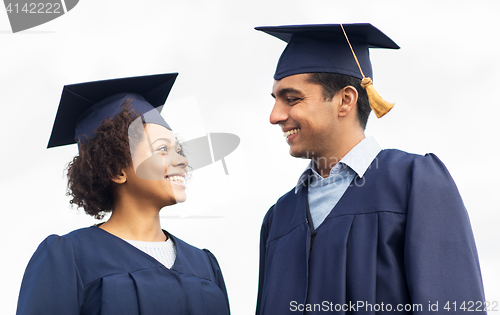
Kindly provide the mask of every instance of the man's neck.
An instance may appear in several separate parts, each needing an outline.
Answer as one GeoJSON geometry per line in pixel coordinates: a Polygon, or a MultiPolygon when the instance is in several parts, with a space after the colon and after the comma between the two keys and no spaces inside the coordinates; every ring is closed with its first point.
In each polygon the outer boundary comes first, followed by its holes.
{"type": "Polygon", "coordinates": [[[352,135],[349,139],[345,139],[337,146],[335,151],[327,153],[322,156],[317,157],[313,157],[312,160],[314,162],[314,166],[319,175],[325,178],[329,177],[331,169],[341,161],[345,155],[361,142],[365,137],[363,132],[359,135],[352,135]]]}

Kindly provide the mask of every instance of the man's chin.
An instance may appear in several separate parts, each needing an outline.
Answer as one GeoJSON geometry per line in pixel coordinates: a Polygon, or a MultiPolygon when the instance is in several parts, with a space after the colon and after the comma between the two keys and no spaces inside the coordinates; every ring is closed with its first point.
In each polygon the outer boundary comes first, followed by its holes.
{"type": "Polygon", "coordinates": [[[289,154],[293,157],[298,158],[309,159],[311,158],[311,154],[309,152],[305,151],[306,152],[299,150],[294,150],[291,148],[290,147],[289,154]]]}

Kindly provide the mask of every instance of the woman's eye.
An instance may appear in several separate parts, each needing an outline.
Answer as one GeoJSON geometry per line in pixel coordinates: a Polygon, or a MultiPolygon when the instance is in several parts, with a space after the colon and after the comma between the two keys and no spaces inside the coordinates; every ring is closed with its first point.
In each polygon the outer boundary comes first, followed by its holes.
{"type": "Polygon", "coordinates": [[[167,152],[168,151],[168,147],[166,146],[162,146],[158,148],[157,151],[162,151],[167,152]]]}

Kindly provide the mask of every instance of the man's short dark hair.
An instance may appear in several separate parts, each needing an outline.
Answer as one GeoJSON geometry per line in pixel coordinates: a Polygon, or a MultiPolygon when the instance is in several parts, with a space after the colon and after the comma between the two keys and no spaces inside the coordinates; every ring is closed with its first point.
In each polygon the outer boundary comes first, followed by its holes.
{"type": "Polygon", "coordinates": [[[363,130],[366,128],[367,121],[371,110],[367,94],[365,89],[361,87],[361,79],[346,75],[334,73],[310,73],[308,81],[322,86],[325,100],[331,100],[337,92],[347,86],[353,86],[358,91],[357,112],[358,120],[363,130]]]}

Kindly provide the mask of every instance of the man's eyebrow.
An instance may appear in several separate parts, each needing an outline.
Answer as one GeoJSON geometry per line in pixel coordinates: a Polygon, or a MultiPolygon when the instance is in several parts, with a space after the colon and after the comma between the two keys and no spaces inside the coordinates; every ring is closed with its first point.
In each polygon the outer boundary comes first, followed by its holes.
{"type": "MultiPolygon", "coordinates": [[[[283,97],[284,95],[289,93],[302,94],[302,92],[296,89],[292,88],[282,88],[284,89],[280,89],[277,93],[278,97],[283,97]]],[[[273,93],[271,93],[271,96],[274,98],[276,98],[276,95],[273,93]]]]}

